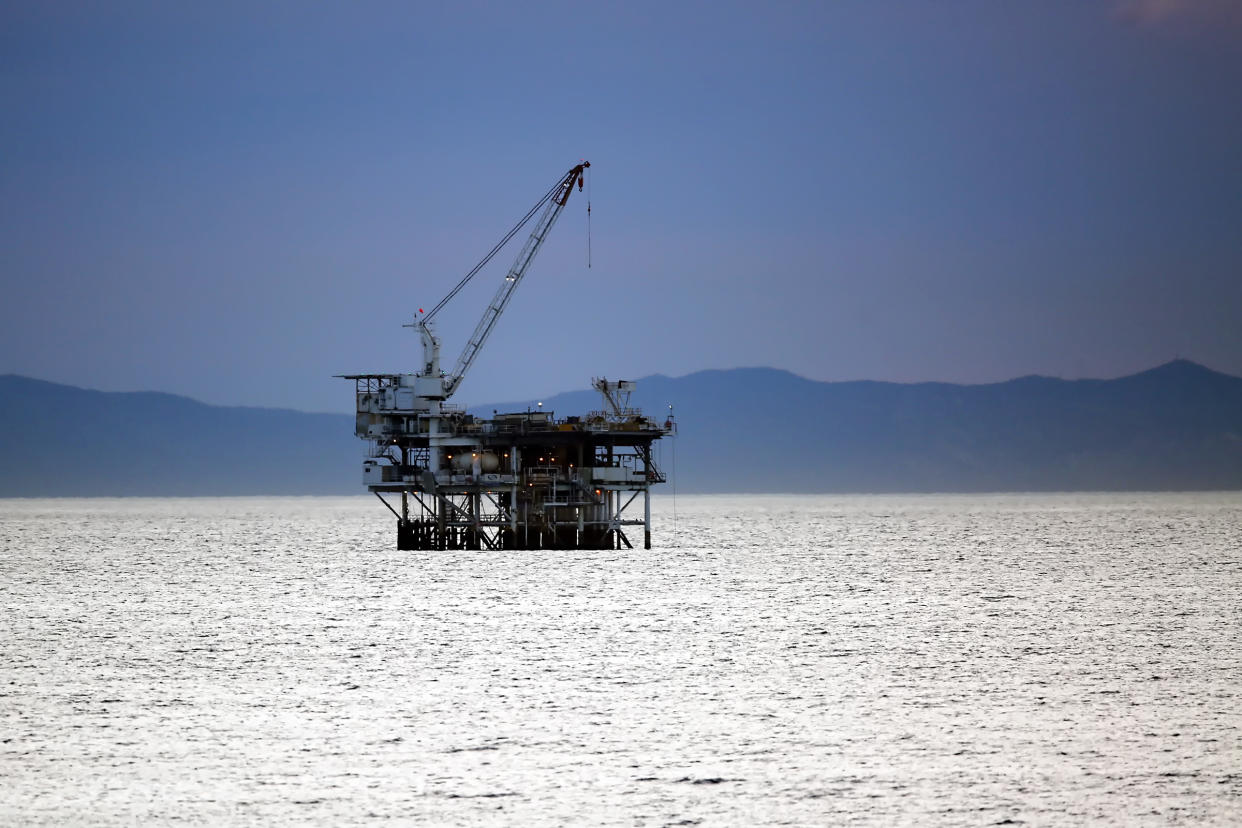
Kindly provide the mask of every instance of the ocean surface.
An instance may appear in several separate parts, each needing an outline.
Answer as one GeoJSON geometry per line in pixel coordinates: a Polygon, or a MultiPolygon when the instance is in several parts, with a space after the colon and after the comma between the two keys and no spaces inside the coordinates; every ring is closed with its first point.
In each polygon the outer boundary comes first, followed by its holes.
{"type": "Polygon", "coordinates": [[[372,498],[116,499],[0,500],[0,825],[256,824],[615,825],[1242,825],[1242,494],[676,497],[655,496],[655,549],[618,552],[397,552],[392,517],[372,498]]]}

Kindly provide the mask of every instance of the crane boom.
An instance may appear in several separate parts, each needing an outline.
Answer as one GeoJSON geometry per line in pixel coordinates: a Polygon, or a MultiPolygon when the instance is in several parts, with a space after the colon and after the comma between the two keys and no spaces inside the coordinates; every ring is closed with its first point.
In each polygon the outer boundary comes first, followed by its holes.
{"type": "Polygon", "coordinates": [[[416,321],[424,348],[424,363],[423,376],[440,380],[437,398],[446,399],[452,395],[470,368],[510,300],[512,295],[566,204],[575,184],[581,189],[584,170],[590,167],[590,162],[584,161],[568,171],[514,229],[427,315],[416,321]],[[546,207],[481,318],[449,375],[439,379],[439,339],[428,329],[428,322],[495,254],[530,218],[546,201],[546,207]]]}
{"type": "Polygon", "coordinates": [[[584,169],[591,165],[584,161],[566,173],[524,245],[480,320],[460,356],[446,383],[446,395],[451,395],[469,369],[511,298],[513,293],[566,204],[576,182],[580,184],[584,169]]]}

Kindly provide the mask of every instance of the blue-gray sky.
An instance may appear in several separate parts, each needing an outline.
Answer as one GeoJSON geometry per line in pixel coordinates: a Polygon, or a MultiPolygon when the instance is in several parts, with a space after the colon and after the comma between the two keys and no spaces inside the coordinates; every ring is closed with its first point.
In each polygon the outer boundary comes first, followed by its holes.
{"type": "MultiPolygon", "coordinates": [[[[771,364],[816,379],[991,381],[1027,374],[1115,377],[1181,356],[1242,375],[1242,10],[1236,0],[683,3],[118,3],[6,2],[0,11],[0,274],[0,370],[107,390],[165,390],[219,403],[349,411],[353,400],[336,373],[415,370],[418,343],[402,322],[440,298],[565,170],[590,159],[591,269],[584,198],[576,194],[457,397],[462,404],[514,399],[585,387],[591,376],[679,375],[701,369],[771,364]]],[[[450,365],[517,249],[439,317],[450,365]]]]}

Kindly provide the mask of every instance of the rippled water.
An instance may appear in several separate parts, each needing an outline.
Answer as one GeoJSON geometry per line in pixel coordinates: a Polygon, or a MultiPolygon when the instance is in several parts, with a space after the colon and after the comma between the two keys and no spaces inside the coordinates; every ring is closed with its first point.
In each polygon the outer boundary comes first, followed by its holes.
{"type": "Polygon", "coordinates": [[[0,822],[8,824],[231,822],[348,824],[378,822],[653,825],[676,824],[1239,824],[1242,815],[1242,493],[1227,494],[784,497],[684,497],[657,497],[655,549],[620,552],[396,552],[391,517],[372,499],[0,500],[0,822]]]}

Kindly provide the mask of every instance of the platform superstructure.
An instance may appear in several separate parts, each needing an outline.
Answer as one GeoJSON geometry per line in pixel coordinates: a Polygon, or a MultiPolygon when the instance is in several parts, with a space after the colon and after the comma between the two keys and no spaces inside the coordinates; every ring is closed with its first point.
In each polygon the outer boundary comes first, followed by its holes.
{"type": "Polygon", "coordinates": [[[440,303],[413,320],[423,348],[422,370],[408,374],[343,374],[356,384],[356,435],[368,442],[362,481],[397,517],[397,548],[405,550],[462,549],[603,549],[631,547],[638,539],[630,536],[641,526],[643,547],[651,548],[650,486],[665,480],[653,459],[652,444],[675,429],[671,416],[659,424],[629,405],[634,382],[594,379],[593,386],[601,395],[601,408],[586,414],[557,418],[553,411],[529,410],[477,417],[447,402],[473,363],[573,191],[580,188],[589,163],[585,161],[571,169],[440,303]],[[431,325],[433,318],[537,213],[540,217],[450,373],[440,368],[440,342],[431,325]]]}

